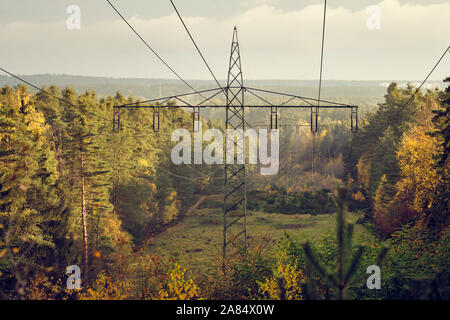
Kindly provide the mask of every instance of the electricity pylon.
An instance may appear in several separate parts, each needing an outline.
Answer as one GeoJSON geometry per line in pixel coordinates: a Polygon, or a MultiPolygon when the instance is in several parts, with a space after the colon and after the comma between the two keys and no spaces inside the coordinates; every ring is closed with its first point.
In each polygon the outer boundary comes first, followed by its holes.
{"type": "Polygon", "coordinates": [[[245,254],[248,248],[247,219],[247,206],[246,153],[245,130],[248,125],[245,119],[245,108],[259,109],[270,109],[270,129],[277,129],[281,126],[279,122],[279,109],[311,109],[311,131],[314,135],[318,130],[318,110],[327,108],[350,109],[351,131],[356,134],[358,120],[357,113],[358,107],[336,102],[327,101],[290,94],[244,86],[237,30],[235,26],[233,33],[227,81],[227,86],[158,98],[121,105],[114,106],[113,121],[113,131],[117,132],[123,130],[120,118],[120,110],[147,108],[153,109],[153,132],[158,132],[160,128],[160,108],[192,108],[193,131],[196,131],[195,123],[200,120],[200,108],[225,108],[226,112],[225,124],[227,129],[233,129],[234,135],[226,131],[225,138],[226,146],[224,170],[224,181],[223,188],[224,192],[223,215],[223,261],[222,268],[225,273],[226,260],[236,254],[245,254]],[[250,94],[258,99],[262,104],[245,105],[244,98],[246,94],[250,94]],[[222,93],[225,95],[226,105],[211,104],[211,99],[222,93]],[[260,94],[282,97],[288,100],[280,104],[271,102],[260,94]],[[200,96],[204,99],[200,103],[194,104],[187,102],[185,98],[192,95],[200,96]],[[180,104],[166,104],[171,100],[177,100],[180,104]]]}
{"type": "Polygon", "coordinates": [[[247,249],[247,220],[246,171],[246,152],[245,133],[244,97],[245,89],[243,85],[243,78],[237,30],[235,26],[233,34],[227,81],[227,87],[225,88],[226,98],[226,127],[227,131],[225,135],[226,155],[226,160],[224,166],[224,185],[223,222],[223,268],[225,273],[225,261],[227,256],[238,253],[241,249],[245,252],[247,249]],[[228,129],[233,129],[235,135],[231,136],[228,129]],[[230,246],[237,244],[232,250],[230,246]],[[228,162],[232,159],[232,163],[228,162]]]}

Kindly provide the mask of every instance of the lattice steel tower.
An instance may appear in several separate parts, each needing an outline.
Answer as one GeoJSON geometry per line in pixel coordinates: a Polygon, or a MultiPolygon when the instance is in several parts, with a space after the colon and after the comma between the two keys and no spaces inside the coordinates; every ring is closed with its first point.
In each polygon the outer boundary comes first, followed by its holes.
{"type": "Polygon", "coordinates": [[[233,136],[227,131],[225,136],[226,154],[226,159],[224,167],[224,193],[223,216],[224,229],[223,230],[223,268],[225,273],[225,260],[230,256],[241,252],[245,253],[247,249],[247,220],[246,171],[246,155],[244,105],[244,97],[245,89],[243,85],[243,79],[239,45],[237,31],[237,27],[234,27],[227,81],[227,87],[225,88],[226,98],[226,129],[233,129],[236,134],[233,136]],[[231,159],[233,164],[229,163],[231,159]]]}
{"type": "Polygon", "coordinates": [[[165,108],[169,109],[182,107],[187,108],[192,108],[193,126],[193,131],[196,131],[195,123],[200,120],[200,108],[225,108],[226,112],[225,156],[223,189],[224,193],[223,212],[223,270],[226,274],[226,260],[237,254],[245,254],[248,247],[247,222],[246,165],[246,151],[245,131],[247,123],[244,114],[245,108],[260,109],[270,109],[270,129],[279,129],[279,108],[286,109],[311,109],[311,132],[316,133],[318,129],[318,109],[337,108],[351,109],[351,131],[356,133],[358,128],[357,123],[358,119],[357,114],[358,106],[354,106],[336,102],[327,101],[263,89],[244,87],[237,28],[234,27],[229,63],[229,67],[226,88],[220,85],[216,88],[202,90],[193,92],[152,99],[114,106],[113,121],[113,131],[118,132],[122,130],[120,115],[121,108],[127,110],[145,108],[151,108],[153,112],[153,131],[158,132],[160,128],[160,109],[165,108]],[[271,102],[259,95],[263,93],[272,96],[283,97],[287,100],[280,104],[271,102]],[[245,94],[250,94],[258,99],[260,103],[245,106],[244,99],[245,94]],[[210,100],[221,93],[226,95],[226,104],[219,105],[210,100]],[[202,96],[202,101],[198,103],[190,103],[185,99],[189,96],[202,96]],[[169,100],[176,100],[180,105],[169,104],[169,100]]]}

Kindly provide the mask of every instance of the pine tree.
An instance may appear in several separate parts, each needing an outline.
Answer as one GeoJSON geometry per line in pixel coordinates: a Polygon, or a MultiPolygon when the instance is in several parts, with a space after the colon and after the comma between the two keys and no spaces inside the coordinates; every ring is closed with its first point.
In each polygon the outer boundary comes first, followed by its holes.
{"type": "MultiPolygon", "coordinates": [[[[318,273],[322,280],[326,282],[328,286],[337,292],[337,297],[340,301],[345,298],[345,290],[351,286],[355,282],[359,280],[358,270],[365,247],[360,244],[354,252],[353,247],[353,237],[354,225],[345,221],[345,202],[347,191],[344,187],[339,190],[339,199],[338,203],[339,207],[336,217],[336,229],[337,251],[336,260],[337,270],[333,271],[328,268],[325,264],[320,261],[315,251],[309,242],[304,243],[303,247],[307,261],[307,271],[309,279],[303,286],[303,291],[306,298],[313,298],[317,294],[311,279],[313,272],[318,273]]],[[[382,262],[387,252],[387,248],[383,248],[380,252],[376,264],[378,265],[382,262]]]]}
{"type": "Polygon", "coordinates": [[[108,179],[106,175],[109,171],[105,162],[105,150],[106,144],[95,135],[102,132],[102,125],[96,117],[90,116],[93,112],[98,114],[96,97],[87,92],[78,98],[72,88],[68,87],[61,92],[64,99],[80,108],[65,107],[63,119],[66,124],[66,133],[63,138],[64,150],[64,163],[67,168],[66,185],[69,199],[73,212],[78,212],[81,217],[81,226],[78,225],[76,216],[74,214],[74,231],[78,233],[81,228],[82,240],[82,250],[83,272],[86,279],[88,279],[90,265],[89,252],[94,252],[97,238],[99,233],[98,228],[102,213],[110,209],[108,179]]]}
{"type": "MultiPolygon", "coordinates": [[[[440,100],[441,108],[433,111],[434,115],[432,121],[436,129],[430,134],[434,137],[438,138],[440,142],[439,149],[441,150],[435,160],[435,165],[437,174],[443,177],[443,181],[437,187],[437,191],[434,196],[436,205],[429,210],[430,222],[430,226],[434,226],[439,230],[444,230],[450,223],[450,217],[448,213],[448,209],[450,205],[450,179],[448,178],[450,175],[450,160],[449,156],[450,152],[450,84],[441,95],[440,100]]],[[[447,77],[443,82],[450,83],[450,77],[447,77]]]]}
{"type": "Polygon", "coordinates": [[[19,294],[23,294],[22,284],[26,282],[28,275],[46,267],[55,267],[60,270],[59,262],[64,260],[66,256],[64,249],[66,244],[65,233],[67,222],[67,212],[65,200],[60,197],[61,189],[58,183],[59,174],[55,167],[57,162],[54,151],[47,141],[49,134],[49,129],[42,114],[36,109],[33,95],[29,94],[25,86],[18,86],[15,90],[8,87],[2,89],[0,96],[0,222],[3,227],[0,231],[1,242],[0,251],[7,248],[10,253],[7,257],[7,262],[0,272],[9,274],[16,283],[16,287],[19,294]]]}

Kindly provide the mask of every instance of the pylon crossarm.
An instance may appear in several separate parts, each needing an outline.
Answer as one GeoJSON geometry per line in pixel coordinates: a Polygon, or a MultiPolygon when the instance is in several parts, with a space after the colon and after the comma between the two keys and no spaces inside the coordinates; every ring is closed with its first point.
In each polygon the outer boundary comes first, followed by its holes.
{"type": "Polygon", "coordinates": [[[223,92],[223,90],[219,91],[211,96],[205,99],[201,102],[197,104],[197,108],[198,107],[202,105],[208,101],[209,101],[213,98],[217,96],[219,94],[223,92]]]}
{"type": "Polygon", "coordinates": [[[262,97],[253,92],[251,89],[249,89],[245,92],[247,92],[254,96],[260,100],[266,103],[270,106],[272,107],[275,105],[271,103],[262,97]]]}
{"type": "Polygon", "coordinates": [[[310,104],[310,106],[313,106],[313,104],[308,102],[308,100],[311,101],[323,103],[326,103],[338,106],[347,106],[347,104],[325,100],[307,97],[285,93],[274,91],[263,89],[253,88],[249,87],[245,87],[246,90],[251,90],[258,91],[270,94],[286,96],[287,97],[294,97],[302,100],[310,104]]]}
{"type": "Polygon", "coordinates": [[[157,102],[162,100],[166,100],[166,101],[180,97],[186,96],[197,95],[200,93],[203,93],[215,91],[223,92],[224,88],[220,87],[221,88],[215,88],[202,90],[195,92],[184,93],[180,94],[162,97],[147,100],[141,101],[137,101],[133,103],[128,103],[120,106],[123,107],[138,107],[142,104],[145,104],[153,102],[157,102]]]}
{"type": "Polygon", "coordinates": [[[180,102],[185,104],[185,106],[192,107],[193,107],[195,106],[191,104],[186,101],[185,101],[179,97],[175,97],[176,100],[180,101],[180,102]]]}
{"type": "Polygon", "coordinates": [[[288,103],[298,98],[296,97],[292,97],[290,98],[278,106],[280,106],[280,107],[287,104],[288,103]]]}

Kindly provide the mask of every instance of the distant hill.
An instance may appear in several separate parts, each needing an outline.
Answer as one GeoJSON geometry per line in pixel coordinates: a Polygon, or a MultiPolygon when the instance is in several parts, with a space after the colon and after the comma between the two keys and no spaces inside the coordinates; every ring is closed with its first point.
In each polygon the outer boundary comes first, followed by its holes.
{"type": "MultiPolygon", "coordinates": [[[[55,85],[62,88],[69,85],[77,91],[95,90],[98,95],[103,96],[114,95],[118,91],[127,96],[132,95],[136,98],[152,98],[190,92],[190,88],[178,80],[162,79],[124,78],[95,77],[87,76],[38,74],[38,75],[21,76],[26,80],[40,87],[55,85]]],[[[355,103],[372,105],[382,101],[387,86],[391,81],[386,80],[356,81],[323,80],[322,99],[331,99],[347,103],[355,103]]],[[[247,80],[245,86],[272,90],[312,97],[317,97],[318,81],[308,80],[247,80]]],[[[187,80],[191,85],[198,90],[217,87],[214,81],[200,80],[187,80]]],[[[1,75],[0,80],[0,86],[8,85],[13,86],[20,82],[11,77],[1,75]]],[[[431,81],[426,86],[431,87],[442,87],[442,82],[436,81],[431,81]]],[[[403,80],[398,80],[399,85],[404,85],[409,81],[403,80]]],[[[411,83],[417,85],[414,79],[411,83]]]]}

